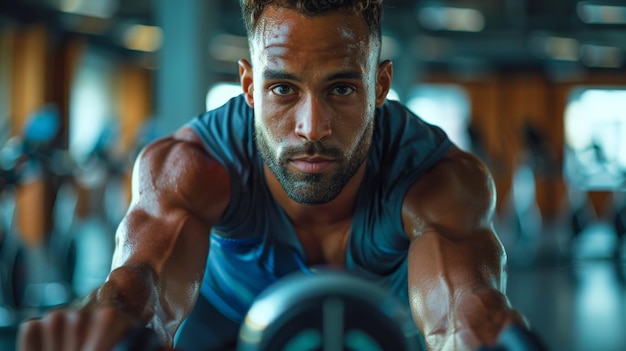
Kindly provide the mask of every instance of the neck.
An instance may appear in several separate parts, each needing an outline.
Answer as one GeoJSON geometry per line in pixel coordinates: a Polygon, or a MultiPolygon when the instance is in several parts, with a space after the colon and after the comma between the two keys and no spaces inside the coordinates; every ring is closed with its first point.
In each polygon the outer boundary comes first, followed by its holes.
{"type": "Polygon", "coordinates": [[[292,222],[294,226],[327,225],[344,221],[352,217],[360,185],[363,179],[366,167],[366,162],[364,162],[348,182],[336,198],[327,203],[318,205],[306,205],[295,201],[289,197],[274,174],[264,163],[264,172],[267,184],[271,194],[278,203],[283,209],[292,222]]]}

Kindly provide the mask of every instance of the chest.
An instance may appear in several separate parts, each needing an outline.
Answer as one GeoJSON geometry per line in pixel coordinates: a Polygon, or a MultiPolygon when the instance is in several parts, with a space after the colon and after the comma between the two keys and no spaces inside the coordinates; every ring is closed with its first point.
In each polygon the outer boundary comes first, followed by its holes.
{"type": "Polygon", "coordinates": [[[310,266],[319,265],[326,265],[338,267],[345,267],[346,261],[346,256],[351,228],[350,223],[340,225],[321,227],[306,227],[294,228],[297,238],[304,252],[305,256],[306,264],[310,266]]]}

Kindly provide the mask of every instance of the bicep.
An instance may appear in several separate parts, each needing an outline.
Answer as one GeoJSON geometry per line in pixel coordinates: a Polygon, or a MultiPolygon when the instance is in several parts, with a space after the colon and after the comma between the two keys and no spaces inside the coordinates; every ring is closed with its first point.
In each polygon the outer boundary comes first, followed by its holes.
{"type": "Polygon", "coordinates": [[[506,259],[504,249],[493,228],[492,221],[495,205],[495,185],[485,165],[470,154],[454,150],[450,155],[426,174],[423,179],[414,184],[407,193],[403,208],[403,217],[405,230],[411,241],[410,259],[411,269],[416,271],[415,275],[420,277],[439,276],[459,283],[464,280],[463,284],[485,284],[501,289],[500,278],[506,259]]]}
{"type": "Polygon", "coordinates": [[[211,226],[218,221],[227,204],[230,189],[226,171],[195,143],[174,138],[166,138],[151,145],[139,155],[133,170],[132,197],[130,206],[116,233],[116,246],[113,268],[128,265],[140,265],[145,266],[155,272],[157,277],[189,284],[198,280],[198,273],[203,269],[208,251],[209,233],[211,226]],[[186,275],[190,271],[194,275],[186,275]]]}
{"type": "Polygon", "coordinates": [[[418,237],[424,232],[434,230],[451,239],[464,237],[479,229],[492,229],[492,223],[496,202],[496,192],[495,185],[489,171],[483,163],[472,155],[455,149],[446,157],[409,188],[403,203],[403,221],[406,234],[411,239],[418,237]]]}

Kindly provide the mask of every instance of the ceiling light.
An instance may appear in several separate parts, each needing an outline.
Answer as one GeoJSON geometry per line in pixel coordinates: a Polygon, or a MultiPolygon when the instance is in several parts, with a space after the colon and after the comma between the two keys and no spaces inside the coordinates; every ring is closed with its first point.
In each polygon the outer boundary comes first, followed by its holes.
{"type": "Polygon", "coordinates": [[[561,61],[579,61],[580,45],[576,39],[565,37],[552,36],[546,33],[536,33],[531,35],[529,43],[532,51],[537,57],[561,61]]]}
{"type": "Polygon", "coordinates": [[[626,6],[606,5],[594,4],[587,2],[579,2],[577,5],[577,13],[579,17],[584,23],[593,24],[626,24],[626,6]]]}
{"type": "Polygon", "coordinates": [[[59,10],[63,12],[88,16],[102,18],[110,18],[116,11],[118,7],[118,0],[59,0],[58,6],[59,10]]]}
{"type": "Polygon", "coordinates": [[[485,23],[484,17],[482,13],[476,9],[436,6],[421,7],[418,11],[418,18],[421,25],[428,29],[433,30],[461,31],[468,32],[479,32],[484,29],[485,23]]]}
{"type": "Polygon", "coordinates": [[[231,62],[236,62],[242,58],[249,58],[248,39],[244,36],[240,36],[228,34],[216,34],[209,45],[209,51],[212,57],[218,61],[231,62]]]}
{"type": "Polygon", "coordinates": [[[552,58],[558,60],[573,61],[577,61],[579,56],[579,44],[577,40],[572,38],[560,37],[547,37],[545,44],[546,53],[552,58]]]}
{"type": "Polygon", "coordinates": [[[133,50],[148,52],[153,52],[158,50],[161,46],[163,38],[161,27],[142,25],[137,24],[129,26],[124,33],[123,40],[126,48],[133,50]]]}
{"type": "Polygon", "coordinates": [[[580,51],[581,61],[587,66],[592,67],[615,68],[621,67],[623,62],[623,55],[620,49],[616,47],[586,44],[581,46],[581,53],[580,51]]]}

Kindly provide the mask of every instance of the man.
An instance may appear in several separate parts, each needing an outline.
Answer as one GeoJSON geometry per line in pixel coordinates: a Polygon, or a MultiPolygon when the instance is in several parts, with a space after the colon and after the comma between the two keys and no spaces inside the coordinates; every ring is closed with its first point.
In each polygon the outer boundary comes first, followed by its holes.
{"type": "Polygon", "coordinates": [[[492,228],[496,189],[488,171],[476,158],[455,148],[442,131],[424,123],[399,104],[384,100],[392,82],[392,63],[380,62],[382,1],[245,1],[242,5],[250,42],[251,60],[238,62],[243,95],[196,119],[172,135],[152,143],[139,156],[133,174],[133,196],[130,208],[119,228],[113,269],[104,285],[92,293],[80,308],[55,312],[23,326],[19,337],[24,350],[45,349],[74,350],[79,346],[109,349],[132,325],[149,324],[165,342],[187,350],[232,345],[245,312],[260,291],[291,272],[321,265],[338,267],[368,275],[405,300],[430,350],[470,350],[494,343],[499,332],[509,324],[524,324],[523,318],[511,308],[505,293],[505,253],[492,228]]]}

